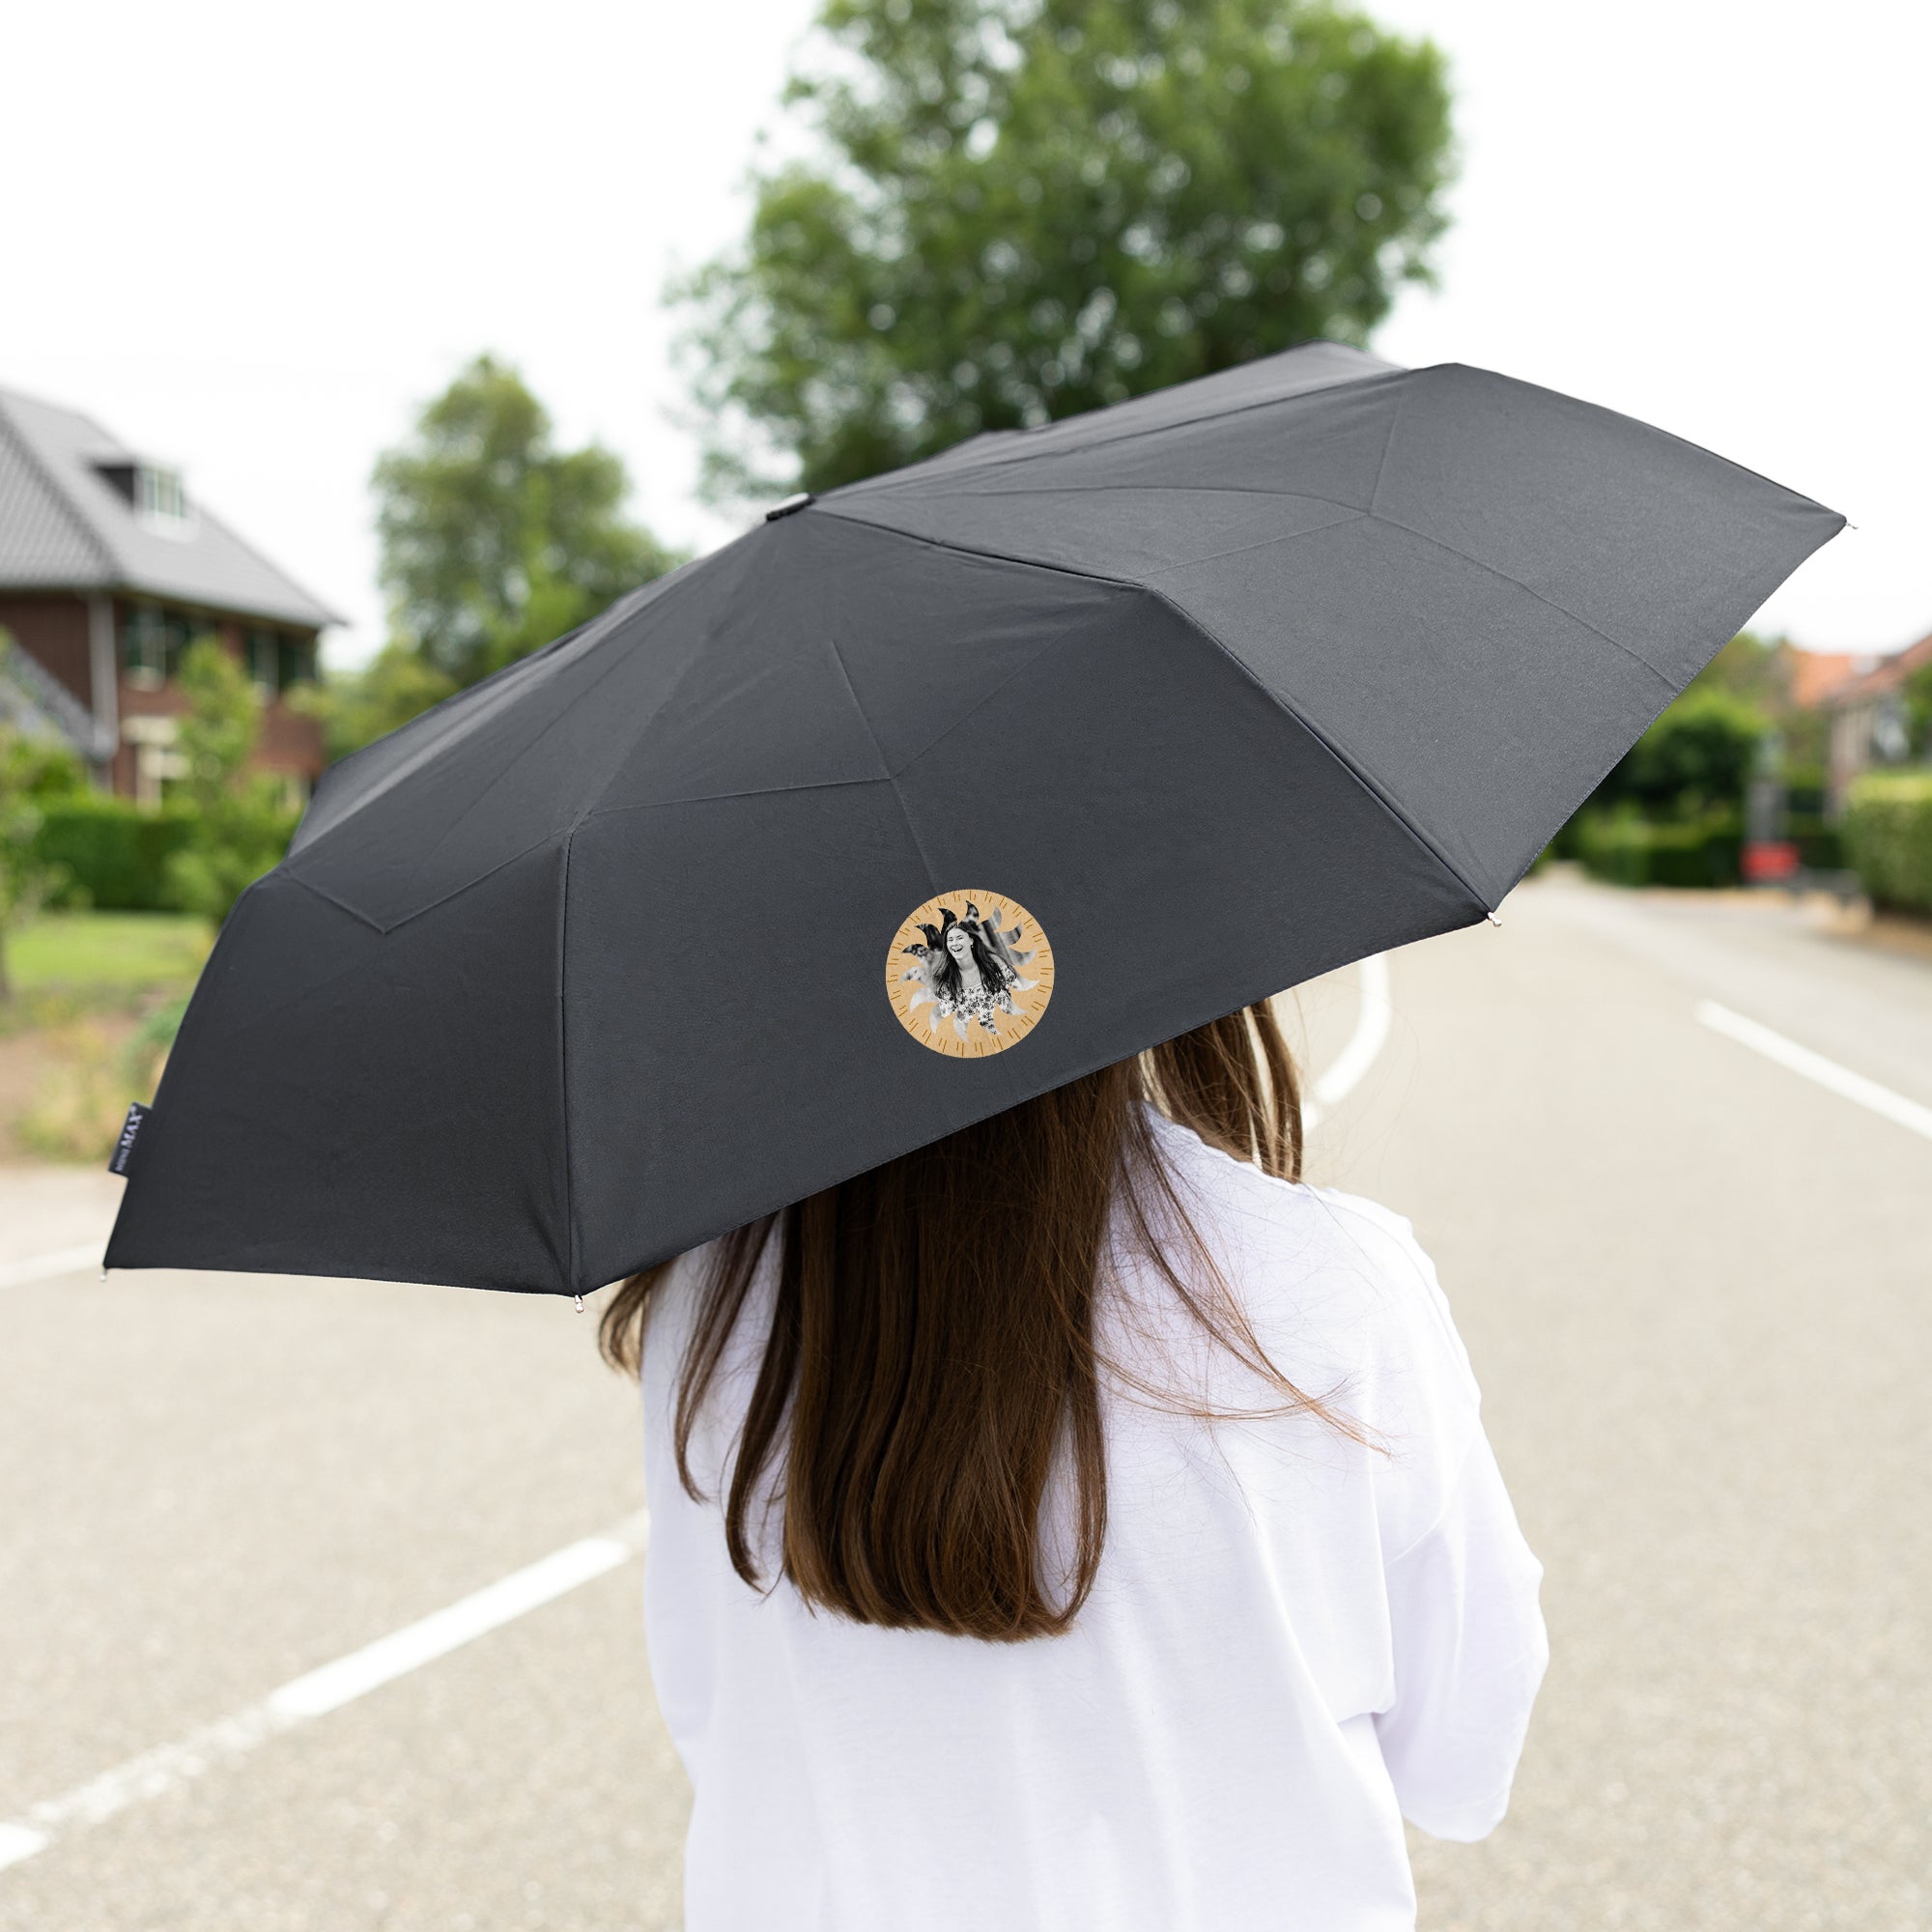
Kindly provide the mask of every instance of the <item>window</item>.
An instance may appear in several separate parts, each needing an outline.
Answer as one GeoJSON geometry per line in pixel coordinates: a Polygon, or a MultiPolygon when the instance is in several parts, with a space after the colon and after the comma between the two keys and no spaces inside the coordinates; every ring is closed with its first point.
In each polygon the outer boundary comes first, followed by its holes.
{"type": "Polygon", "coordinates": [[[138,523],[158,534],[186,538],[194,533],[194,519],[180,471],[146,463],[115,459],[95,464],[96,472],[132,510],[138,523]]]}
{"type": "Polygon", "coordinates": [[[185,523],[188,519],[188,508],[180,472],[145,465],[137,469],[135,509],[145,518],[167,523],[185,523]]]}
{"type": "Polygon", "coordinates": [[[182,612],[145,604],[128,607],[122,625],[122,662],[130,683],[136,688],[152,690],[179,674],[182,655],[190,641],[210,631],[207,622],[194,620],[182,612]]]}
{"type": "Polygon", "coordinates": [[[278,690],[285,692],[301,682],[313,681],[316,677],[315,647],[312,642],[285,637],[279,639],[277,650],[278,690]]]}
{"type": "Polygon", "coordinates": [[[244,633],[244,650],[246,662],[253,681],[265,698],[273,698],[283,687],[279,664],[281,645],[274,634],[264,631],[250,630],[244,633]]]}
{"type": "Polygon", "coordinates": [[[165,620],[161,611],[152,607],[138,606],[128,611],[122,627],[123,664],[130,682],[140,689],[157,688],[176,667],[169,662],[165,620]]]}

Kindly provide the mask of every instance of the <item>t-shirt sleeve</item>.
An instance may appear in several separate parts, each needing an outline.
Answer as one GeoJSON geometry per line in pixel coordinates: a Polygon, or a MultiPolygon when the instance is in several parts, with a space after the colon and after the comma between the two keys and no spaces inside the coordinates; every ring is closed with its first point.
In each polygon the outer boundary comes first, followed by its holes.
{"type": "Polygon", "coordinates": [[[1521,1534],[1488,1439],[1479,1428],[1470,1443],[1442,1518],[1386,1570],[1395,1684],[1394,1702],[1376,1716],[1377,1734],[1405,1817],[1437,1838],[1466,1841],[1486,1836],[1502,1819],[1548,1652],[1537,1593],[1543,1571],[1521,1534]]]}
{"type": "Polygon", "coordinates": [[[1374,1718],[1384,1759],[1405,1817],[1432,1836],[1463,1841],[1484,1837],[1502,1818],[1548,1653],[1538,1596],[1543,1568],[1527,1547],[1479,1416],[1480,1393],[1433,1264],[1406,1220],[1366,1204],[1350,1202],[1342,1216],[1355,1244],[1374,1264],[1385,1291],[1373,1416],[1391,1454],[1379,1463],[1378,1485],[1394,1696],[1374,1718]]]}

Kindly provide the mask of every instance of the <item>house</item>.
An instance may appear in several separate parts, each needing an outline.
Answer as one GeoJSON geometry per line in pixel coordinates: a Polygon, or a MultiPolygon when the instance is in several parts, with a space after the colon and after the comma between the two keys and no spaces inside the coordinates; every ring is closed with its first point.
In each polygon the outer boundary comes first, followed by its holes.
{"type": "Polygon", "coordinates": [[[1914,672],[1932,665],[1932,634],[1902,649],[1873,661],[1861,673],[1836,685],[1823,700],[1830,722],[1828,763],[1828,801],[1833,812],[1841,806],[1852,780],[1875,763],[1898,763],[1912,752],[1904,686],[1914,672]]]}
{"type": "Polygon", "coordinates": [[[1840,687],[1873,668],[1881,660],[1874,654],[1826,652],[1796,648],[1787,642],[1782,647],[1787,672],[1790,704],[1797,710],[1809,711],[1823,706],[1840,687]]]}
{"type": "Polygon", "coordinates": [[[80,412],[0,388],[0,623],[45,676],[35,693],[41,713],[59,720],[102,788],[157,805],[163,780],[180,775],[181,756],[172,747],[186,700],[175,678],[186,643],[212,634],[247,666],[265,701],[256,766],[284,780],[292,802],[303,801],[326,764],[319,724],[287,700],[298,686],[316,678],[319,633],[341,619],[184,490],[180,470],[131,450],[80,412]]]}

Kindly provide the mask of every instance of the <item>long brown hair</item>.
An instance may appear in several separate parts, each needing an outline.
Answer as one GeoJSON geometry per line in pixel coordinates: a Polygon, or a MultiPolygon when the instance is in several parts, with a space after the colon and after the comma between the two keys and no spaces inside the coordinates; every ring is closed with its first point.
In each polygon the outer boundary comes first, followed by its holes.
{"type": "MultiPolygon", "coordinates": [[[[693,1431],[769,1240],[781,1241],[772,1321],[733,1463],[723,1515],[730,1561],[748,1584],[762,1585],[751,1529],[761,1477],[776,1464],[782,1524],[781,1572],[807,1601],[862,1623],[1012,1641],[1065,1632],[1093,1588],[1105,1537],[1107,1491],[1094,1318],[1111,1201],[1120,1198],[1130,1236],[1202,1331],[1253,1373],[1272,1396],[1264,1413],[1311,1411],[1359,1440],[1359,1431],[1276,1369],[1208,1253],[1174,1187],[1141,1102],[1150,1100],[1209,1144],[1286,1180],[1299,1179],[1303,1134],[1295,1069],[1271,1008],[1262,1002],[1059,1088],[744,1226],[721,1240],[678,1376],[673,1435],[683,1487],[701,1500],[688,1459],[693,1431]],[[1041,1549],[1040,1510],[1064,1441],[1071,1458],[1073,1544],[1055,1602],[1041,1549]],[[1152,1230],[1158,1220],[1198,1266],[1178,1270],[1152,1230]]],[[[638,1374],[652,1299],[673,1262],[624,1281],[602,1316],[599,1344],[611,1365],[638,1374]]],[[[1146,1377],[1106,1364],[1159,1401],[1146,1377]]]]}

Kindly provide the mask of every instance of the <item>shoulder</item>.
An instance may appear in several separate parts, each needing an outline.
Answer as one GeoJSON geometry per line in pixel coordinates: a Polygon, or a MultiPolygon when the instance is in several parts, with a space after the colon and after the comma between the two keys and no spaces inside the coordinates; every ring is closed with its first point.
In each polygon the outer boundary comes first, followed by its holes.
{"type": "Polygon", "coordinates": [[[1336,1188],[1282,1180],[1202,1142],[1192,1131],[1160,1118],[1155,1136],[1172,1173],[1185,1184],[1181,1197],[1218,1262],[1226,1268],[1252,1319],[1285,1340],[1322,1344],[1322,1351],[1350,1374],[1387,1385],[1427,1383],[1435,1399],[1427,1405],[1475,1407],[1478,1390],[1436,1269],[1406,1217],[1377,1202],[1336,1188]]]}

